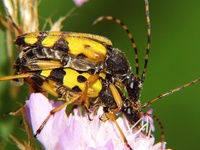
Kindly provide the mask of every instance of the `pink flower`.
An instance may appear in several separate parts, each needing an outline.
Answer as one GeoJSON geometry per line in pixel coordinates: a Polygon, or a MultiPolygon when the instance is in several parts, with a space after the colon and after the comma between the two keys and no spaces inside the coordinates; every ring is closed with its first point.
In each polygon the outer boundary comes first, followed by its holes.
{"type": "Polygon", "coordinates": [[[76,5],[76,6],[80,7],[89,0],[73,0],[76,5]]]}
{"type": "MultiPolygon", "coordinates": [[[[117,129],[113,122],[109,121],[103,122],[99,120],[99,116],[101,116],[103,112],[102,107],[98,111],[98,115],[94,116],[92,121],[89,121],[88,116],[81,113],[81,109],[74,109],[74,115],[70,114],[67,118],[65,111],[65,107],[62,110],[56,113],[50,118],[39,135],[37,135],[37,139],[38,139],[45,149],[52,150],[64,150],[68,149],[79,150],[128,150],[119,134],[117,129]]],[[[39,93],[34,93],[30,95],[30,99],[26,101],[27,107],[27,115],[32,127],[34,134],[51,110],[62,103],[58,102],[49,101],[46,97],[39,93]]],[[[154,145],[154,138],[152,134],[146,135],[137,130],[131,129],[128,124],[125,118],[118,117],[117,121],[125,135],[131,147],[135,150],[140,150],[144,149],[155,150],[161,149],[162,144],[160,143],[154,145]]],[[[143,125],[143,131],[147,126],[148,125],[143,125]]]]}

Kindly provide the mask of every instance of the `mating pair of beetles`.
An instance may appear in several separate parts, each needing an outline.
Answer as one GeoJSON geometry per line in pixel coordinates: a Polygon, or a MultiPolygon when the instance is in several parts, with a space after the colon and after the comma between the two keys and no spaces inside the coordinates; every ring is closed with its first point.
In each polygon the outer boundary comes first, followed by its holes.
{"type": "MultiPolygon", "coordinates": [[[[136,45],[132,36],[128,29],[120,20],[110,16],[99,17],[94,23],[97,23],[103,20],[112,20],[121,25],[127,33],[129,38],[131,41],[135,55],[136,66],[135,64],[136,73],[132,72],[131,67],[125,55],[121,50],[112,47],[112,42],[108,39],[102,36],[83,33],[67,32],[33,32],[20,35],[15,39],[15,44],[23,48],[13,66],[16,71],[15,75],[3,77],[0,78],[0,81],[9,80],[14,80],[20,82],[22,78],[29,83],[34,92],[46,92],[58,98],[67,101],[57,108],[51,111],[37,131],[35,136],[41,132],[49,118],[55,113],[64,107],[70,104],[83,105],[88,113],[91,112],[91,108],[95,108],[95,113],[101,105],[104,111],[104,115],[100,118],[102,121],[111,120],[116,124],[116,114],[121,112],[127,119],[130,125],[140,128],[140,123],[138,123],[141,117],[142,108],[148,107],[152,103],[171,93],[178,91],[199,81],[199,78],[190,82],[189,83],[165,93],[143,104],[140,102],[139,98],[142,85],[145,80],[150,48],[150,22],[148,0],[145,0],[145,4],[147,27],[147,42],[145,62],[141,78],[138,77],[139,70],[138,57],[138,53],[136,45]]],[[[116,125],[126,145],[130,147],[120,127],[116,125]]]]}

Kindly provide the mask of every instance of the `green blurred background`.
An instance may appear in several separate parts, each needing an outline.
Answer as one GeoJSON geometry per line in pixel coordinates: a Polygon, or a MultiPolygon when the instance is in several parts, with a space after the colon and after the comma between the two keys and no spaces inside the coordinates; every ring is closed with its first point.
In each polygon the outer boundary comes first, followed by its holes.
{"type": "MultiPolygon", "coordinates": [[[[150,8],[152,38],[147,76],[141,95],[141,101],[143,103],[171,89],[175,88],[200,76],[200,42],[199,38],[200,32],[200,1],[194,0],[189,1],[175,0],[149,0],[150,8]]],[[[134,36],[138,47],[140,63],[140,72],[142,71],[144,63],[145,51],[147,34],[146,33],[146,28],[144,2],[143,0],[126,0],[122,1],[110,0],[92,0],[81,7],[76,9],[74,13],[64,22],[63,31],[86,32],[105,36],[112,40],[113,46],[119,48],[126,53],[130,62],[134,66],[134,54],[130,42],[125,33],[120,26],[112,22],[105,21],[93,26],[92,23],[98,16],[105,15],[109,15],[114,16],[122,20],[127,25],[134,36]]],[[[150,106],[154,109],[154,114],[158,116],[164,125],[167,147],[177,150],[190,149],[200,149],[199,137],[200,131],[200,82],[181,91],[168,96],[150,106]]],[[[15,145],[11,144],[8,134],[12,134],[21,140],[26,138],[24,133],[20,129],[20,117],[15,117],[9,116],[3,117],[3,113],[16,110],[19,106],[18,102],[23,103],[28,96],[28,92],[25,92],[27,86],[21,87],[21,91],[19,97],[13,98],[10,93],[11,84],[8,81],[0,83],[0,146],[5,146],[5,149],[17,149],[15,145]]],[[[39,6],[39,12],[41,28],[46,18],[52,17],[52,21],[56,21],[58,17],[66,15],[73,6],[74,8],[74,3],[70,0],[58,0],[56,1],[42,0],[39,6]]],[[[4,29],[1,25],[0,32],[0,76],[10,75],[10,69],[13,65],[8,62],[5,39],[4,29]]],[[[158,126],[155,135],[158,142],[160,139],[160,130],[158,126]]]]}

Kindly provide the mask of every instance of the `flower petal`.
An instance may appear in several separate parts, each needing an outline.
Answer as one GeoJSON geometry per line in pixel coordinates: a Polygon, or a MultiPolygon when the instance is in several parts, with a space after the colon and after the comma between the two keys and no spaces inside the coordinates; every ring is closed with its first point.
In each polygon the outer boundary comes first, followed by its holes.
{"type": "MultiPolygon", "coordinates": [[[[56,107],[62,104],[61,102],[54,103],[53,101],[49,101],[45,96],[40,93],[32,93],[28,101],[26,101],[27,109],[29,115],[29,119],[33,129],[33,133],[35,134],[37,129],[39,128],[42,123],[46,118],[49,114],[50,111],[56,107]]],[[[63,110],[57,112],[54,116],[51,116],[42,130],[40,134],[37,135],[37,138],[42,144],[45,148],[46,149],[50,149],[55,146],[58,142],[59,138],[60,130],[62,130],[62,128],[66,126],[67,122],[67,120],[65,112],[65,108],[61,109],[63,110]]]]}
{"type": "Polygon", "coordinates": [[[89,0],[73,0],[76,5],[76,6],[80,7],[81,6],[89,0]]]}
{"type": "MultiPolygon", "coordinates": [[[[41,142],[45,149],[52,150],[54,149],[59,150],[67,149],[80,150],[102,150],[106,149],[113,150],[128,150],[128,148],[126,147],[118,130],[113,122],[109,120],[103,123],[99,118],[103,113],[102,107],[100,107],[96,116],[94,116],[92,121],[89,120],[87,114],[82,114],[82,108],[74,109],[73,114],[71,114],[67,117],[65,112],[65,108],[57,112],[52,116],[50,118],[37,138],[41,142]]],[[[37,93],[38,94],[31,94],[30,99],[26,101],[27,105],[27,114],[33,128],[34,134],[36,131],[47,116],[48,116],[49,112],[57,106],[63,104],[60,102],[54,103],[53,101],[49,101],[46,97],[41,94],[37,93]]],[[[116,120],[128,141],[130,145],[134,150],[149,149],[157,149],[161,148],[160,144],[153,146],[155,138],[150,133],[147,137],[143,132],[130,128],[126,119],[120,117],[116,120]]],[[[143,118],[148,120],[150,116],[146,115],[149,117],[143,118]]],[[[148,126],[143,126],[144,129],[148,126]]]]}

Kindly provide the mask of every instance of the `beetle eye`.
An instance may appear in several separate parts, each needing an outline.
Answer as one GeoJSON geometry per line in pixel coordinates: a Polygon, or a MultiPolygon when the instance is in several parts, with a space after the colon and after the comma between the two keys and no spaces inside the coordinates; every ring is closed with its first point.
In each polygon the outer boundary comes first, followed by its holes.
{"type": "Polygon", "coordinates": [[[129,84],[129,88],[132,89],[134,89],[134,81],[131,81],[129,84]]]}
{"type": "Polygon", "coordinates": [[[130,81],[127,85],[127,88],[126,86],[128,93],[132,93],[134,91],[135,85],[134,81],[130,81]]]}

